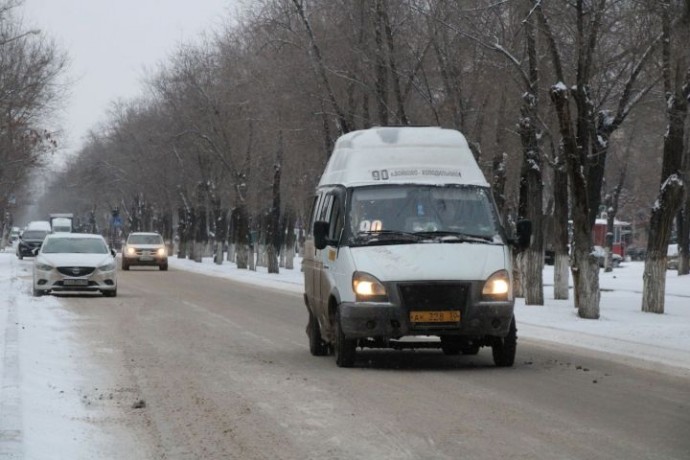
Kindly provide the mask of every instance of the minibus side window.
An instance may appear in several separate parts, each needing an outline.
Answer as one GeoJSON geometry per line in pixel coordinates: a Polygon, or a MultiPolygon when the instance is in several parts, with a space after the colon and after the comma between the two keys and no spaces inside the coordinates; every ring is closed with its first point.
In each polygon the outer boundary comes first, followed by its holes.
{"type": "Polygon", "coordinates": [[[318,208],[322,194],[318,194],[314,196],[309,219],[308,221],[309,223],[307,230],[307,234],[311,236],[313,233],[313,226],[315,219],[318,214],[318,208]]]}
{"type": "Polygon", "coordinates": [[[344,223],[344,212],[340,197],[334,196],[333,198],[332,213],[329,220],[330,224],[328,237],[332,240],[339,240],[344,223]]]}

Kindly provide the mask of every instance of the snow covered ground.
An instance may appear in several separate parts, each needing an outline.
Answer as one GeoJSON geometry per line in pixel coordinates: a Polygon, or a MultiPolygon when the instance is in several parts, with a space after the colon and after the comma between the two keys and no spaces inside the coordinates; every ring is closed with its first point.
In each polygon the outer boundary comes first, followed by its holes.
{"type": "MultiPolygon", "coordinates": [[[[69,333],[70,313],[60,308],[59,299],[49,296],[34,299],[31,295],[31,260],[19,261],[9,247],[0,256],[0,458],[33,459],[62,458],[76,459],[99,458],[99,452],[111,451],[118,443],[127,442],[125,433],[109,433],[104,436],[89,410],[89,398],[108,397],[86,387],[82,376],[88,373],[108,373],[103,369],[85,369],[83,352],[69,333]]],[[[651,368],[659,367],[690,376],[690,277],[680,277],[673,271],[667,272],[665,315],[641,313],[642,275],[644,263],[628,261],[610,273],[601,272],[601,319],[585,320],[578,318],[572,300],[554,301],[552,293],[552,266],[544,269],[546,306],[526,306],[521,298],[515,303],[519,337],[551,342],[563,346],[575,346],[614,354],[623,359],[635,358],[651,368]]],[[[171,268],[191,271],[294,292],[302,292],[302,275],[298,262],[293,270],[281,269],[280,275],[269,275],[262,266],[257,272],[237,270],[233,264],[215,265],[209,258],[200,263],[174,258],[169,260],[171,268]]]]}

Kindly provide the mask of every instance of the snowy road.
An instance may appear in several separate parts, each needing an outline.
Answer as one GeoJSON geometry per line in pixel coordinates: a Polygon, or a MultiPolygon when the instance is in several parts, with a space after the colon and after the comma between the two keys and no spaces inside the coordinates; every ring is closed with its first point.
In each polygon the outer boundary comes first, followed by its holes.
{"type": "MultiPolygon", "coordinates": [[[[40,299],[28,309],[2,309],[8,317],[0,341],[4,342],[0,435],[0,459],[110,458],[145,459],[455,459],[460,458],[685,459],[690,449],[690,380],[685,376],[655,372],[593,353],[522,339],[514,369],[494,368],[488,348],[473,357],[448,357],[437,351],[365,351],[354,369],[337,369],[331,357],[315,358],[309,354],[305,332],[306,312],[300,295],[176,270],[135,269],[121,273],[117,298],[63,296],[40,299]],[[50,439],[51,432],[71,438],[62,442],[50,439]],[[49,426],[67,420],[69,430],[49,426]],[[29,385],[43,390],[26,393],[29,385]],[[25,395],[42,395],[38,402],[25,395]],[[31,341],[32,353],[23,349],[31,341]]],[[[11,284],[18,289],[28,289],[25,276],[11,284]]]]}

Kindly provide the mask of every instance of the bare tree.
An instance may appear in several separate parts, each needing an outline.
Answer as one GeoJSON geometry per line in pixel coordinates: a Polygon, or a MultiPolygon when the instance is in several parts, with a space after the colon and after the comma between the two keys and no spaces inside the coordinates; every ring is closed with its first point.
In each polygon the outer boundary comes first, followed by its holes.
{"type": "Polygon", "coordinates": [[[664,305],[667,251],[673,220],[681,206],[686,187],[682,172],[684,148],[685,127],[688,110],[688,99],[690,95],[690,58],[685,47],[690,39],[689,29],[690,21],[690,2],[686,1],[676,9],[670,0],[662,0],[660,4],[663,28],[663,79],[667,105],[668,129],[664,141],[663,161],[659,193],[651,214],[649,235],[643,280],[642,312],[664,313],[664,305]],[[672,22],[672,18],[678,19],[672,22]]]}

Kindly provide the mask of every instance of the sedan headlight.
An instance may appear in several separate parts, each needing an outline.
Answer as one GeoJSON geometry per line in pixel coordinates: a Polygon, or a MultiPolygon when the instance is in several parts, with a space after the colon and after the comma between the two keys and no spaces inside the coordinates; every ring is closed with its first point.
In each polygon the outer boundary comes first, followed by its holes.
{"type": "Polygon", "coordinates": [[[510,292],[511,292],[510,279],[507,271],[501,270],[491,275],[484,284],[482,291],[482,300],[497,301],[508,300],[510,292]]]}
{"type": "Polygon", "coordinates": [[[353,275],[352,284],[356,297],[356,301],[366,301],[383,302],[388,301],[388,298],[386,289],[380,281],[372,275],[362,272],[355,272],[353,275]]]}
{"type": "Polygon", "coordinates": [[[100,266],[97,268],[101,271],[111,271],[115,270],[116,267],[114,262],[110,262],[108,263],[100,266]]]}
{"type": "Polygon", "coordinates": [[[54,267],[48,264],[42,263],[36,263],[36,269],[40,271],[49,271],[53,270],[54,267]]]}

